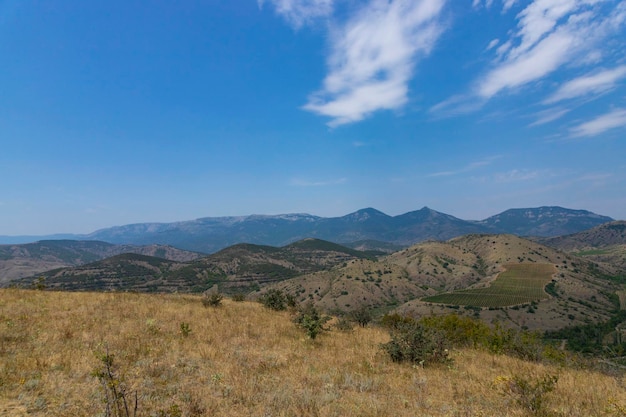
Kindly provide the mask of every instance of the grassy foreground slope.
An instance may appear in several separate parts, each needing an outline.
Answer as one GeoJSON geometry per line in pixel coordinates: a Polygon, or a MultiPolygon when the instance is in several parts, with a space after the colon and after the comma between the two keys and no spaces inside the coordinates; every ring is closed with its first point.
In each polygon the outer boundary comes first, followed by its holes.
{"type": "Polygon", "coordinates": [[[473,350],[456,350],[450,353],[454,361],[450,366],[425,368],[393,363],[379,347],[390,339],[387,332],[378,328],[359,328],[350,333],[332,330],[311,341],[291,322],[289,314],[266,310],[258,303],[225,301],[220,308],[203,308],[199,297],[190,295],[156,295],[117,293],[67,293],[0,289],[0,415],[21,416],[85,416],[104,415],[103,389],[93,374],[102,364],[98,356],[107,352],[113,355],[117,374],[131,392],[137,392],[139,401],[138,416],[193,416],[530,416],[534,413],[523,406],[507,388],[507,381],[517,376],[539,381],[545,376],[558,375],[554,392],[546,393],[544,409],[556,416],[618,416],[626,409],[626,395],[622,379],[592,372],[535,364],[473,350]],[[191,332],[185,336],[180,323],[186,323],[191,332]]]}

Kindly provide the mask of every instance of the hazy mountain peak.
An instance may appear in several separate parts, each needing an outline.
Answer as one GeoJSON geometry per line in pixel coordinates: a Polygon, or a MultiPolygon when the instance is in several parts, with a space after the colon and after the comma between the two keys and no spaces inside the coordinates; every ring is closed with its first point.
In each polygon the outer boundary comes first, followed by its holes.
{"type": "Polygon", "coordinates": [[[342,219],[350,220],[355,221],[364,221],[376,218],[390,218],[390,216],[374,208],[368,207],[349,214],[342,217],[342,219]]]}

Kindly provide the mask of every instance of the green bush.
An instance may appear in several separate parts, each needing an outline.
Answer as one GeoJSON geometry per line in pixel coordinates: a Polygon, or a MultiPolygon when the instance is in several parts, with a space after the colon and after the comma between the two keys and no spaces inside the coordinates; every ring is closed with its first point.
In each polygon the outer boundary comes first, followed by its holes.
{"type": "Polygon", "coordinates": [[[413,322],[400,325],[391,332],[391,341],[382,345],[382,349],[390,355],[391,359],[395,362],[408,362],[424,366],[432,364],[442,363],[446,363],[450,361],[447,347],[447,342],[443,333],[427,327],[418,322],[413,322]]]}
{"type": "Polygon", "coordinates": [[[180,325],[180,334],[184,337],[188,337],[190,334],[191,333],[191,329],[189,323],[183,322],[181,322],[180,325]]]}
{"type": "Polygon", "coordinates": [[[317,308],[313,304],[309,303],[300,309],[294,320],[297,325],[306,331],[307,335],[312,339],[316,338],[318,334],[325,330],[323,326],[331,318],[321,314],[317,308]]]}
{"type": "Polygon", "coordinates": [[[295,297],[290,294],[285,294],[282,290],[276,289],[270,289],[262,295],[259,300],[264,306],[273,310],[279,311],[284,310],[288,307],[296,307],[297,303],[296,302],[295,297]]]}
{"type": "Polygon", "coordinates": [[[380,320],[380,325],[384,327],[392,330],[397,329],[402,326],[408,324],[415,322],[413,318],[407,316],[403,316],[397,313],[391,314],[385,314],[380,320]]]}

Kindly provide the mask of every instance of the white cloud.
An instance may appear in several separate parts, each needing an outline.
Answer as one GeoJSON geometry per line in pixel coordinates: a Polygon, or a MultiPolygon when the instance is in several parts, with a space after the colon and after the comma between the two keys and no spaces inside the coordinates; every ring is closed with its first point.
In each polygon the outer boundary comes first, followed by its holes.
{"type": "Polygon", "coordinates": [[[490,50],[492,49],[500,43],[499,39],[493,39],[488,45],[486,49],[486,50],[490,50]]]}
{"type": "MultiPolygon", "coordinates": [[[[496,51],[496,57],[493,68],[476,84],[476,94],[487,99],[505,90],[519,87],[540,79],[567,65],[590,63],[588,58],[595,56],[594,61],[598,60],[598,53],[603,47],[602,41],[615,32],[623,25],[626,17],[626,3],[622,2],[607,13],[605,7],[607,0],[534,0],[516,16],[518,21],[517,30],[496,51]]],[[[509,1],[504,3],[504,10],[512,6],[515,2],[509,1]]]]}
{"type": "Polygon", "coordinates": [[[441,177],[452,176],[476,170],[476,169],[490,165],[496,160],[501,158],[501,155],[494,155],[471,163],[457,170],[446,171],[442,171],[433,173],[427,175],[427,177],[441,177]]]}
{"type": "Polygon", "coordinates": [[[303,108],[318,114],[331,117],[330,126],[336,126],[361,120],[378,110],[389,110],[401,108],[407,101],[408,83],[413,74],[415,64],[420,55],[426,55],[431,51],[443,28],[438,19],[446,0],[373,0],[359,12],[330,34],[331,54],[328,60],[329,72],[324,81],[323,88],[311,95],[308,102],[303,108]]]}
{"type": "Polygon", "coordinates": [[[541,171],[523,170],[514,169],[507,172],[499,173],[495,174],[494,178],[495,182],[500,183],[505,183],[523,181],[529,181],[537,179],[546,176],[546,172],[541,171]]]}
{"type": "Polygon", "coordinates": [[[449,117],[472,112],[478,110],[484,104],[484,100],[477,100],[476,97],[469,95],[456,95],[438,103],[430,108],[429,112],[436,117],[449,117]]]}
{"type": "Polygon", "coordinates": [[[319,18],[330,16],[333,11],[333,6],[334,0],[258,0],[258,4],[261,9],[266,2],[272,4],[277,14],[281,15],[293,28],[297,29],[305,25],[310,23],[319,18]]]}
{"type": "Polygon", "coordinates": [[[568,99],[594,94],[600,94],[611,90],[616,87],[617,82],[622,78],[626,77],[626,64],[613,69],[604,71],[579,77],[564,84],[551,96],[543,102],[549,104],[568,99]]]}
{"type": "Polygon", "coordinates": [[[554,121],[562,117],[570,111],[569,109],[556,108],[540,112],[535,116],[537,116],[537,120],[529,125],[532,126],[536,126],[546,124],[550,122],[554,121]]]}
{"type": "Polygon", "coordinates": [[[499,92],[504,89],[517,87],[540,78],[558,68],[564,61],[573,42],[572,38],[566,34],[562,33],[554,33],[529,52],[521,55],[516,59],[504,63],[496,68],[488,74],[478,87],[478,94],[484,98],[490,98],[499,92]]]}
{"type": "Polygon", "coordinates": [[[626,127],[626,109],[619,108],[598,117],[590,121],[581,124],[571,129],[571,133],[573,137],[591,136],[595,136],[611,129],[622,127],[626,127]]]}
{"type": "Polygon", "coordinates": [[[509,10],[517,1],[518,0],[503,0],[503,12],[505,12],[509,10]]]}
{"type": "MultiPolygon", "coordinates": [[[[483,4],[483,0],[473,0],[472,7],[474,8],[478,8],[483,4]]],[[[484,5],[486,8],[490,8],[492,6],[493,2],[493,0],[484,0],[484,5]]]]}

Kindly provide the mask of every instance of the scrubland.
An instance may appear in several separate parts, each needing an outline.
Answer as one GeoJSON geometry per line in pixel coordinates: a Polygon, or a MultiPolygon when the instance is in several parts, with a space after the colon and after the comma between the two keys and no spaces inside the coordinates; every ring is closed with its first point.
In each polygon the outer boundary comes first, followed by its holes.
{"type": "Polygon", "coordinates": [[[530,362],[473,349],[454,349],[450,351],[451,362],[430,367],[392,362],[380,346],[391,339],[386,329],[373,326],[346,331],[337,330],[329,323],[330,330],[311,340],[292,321],[290,313],[272,311],[257,303],[226,300],[218,307],[203,307],[200,296],[120,293],[74,293],[5,289],[0,291],[0,416],[107,416],[107,389],[113,384],[130,405],[131,415],[137,398],[137,416],[523,416],[626,416],[626,394],[624,377],[618,373],[608,374],[573,365],[552,365],[530,362]],[[101,376],[106,360],[112,363],[110,379],[103,384],[101,376]]]}

